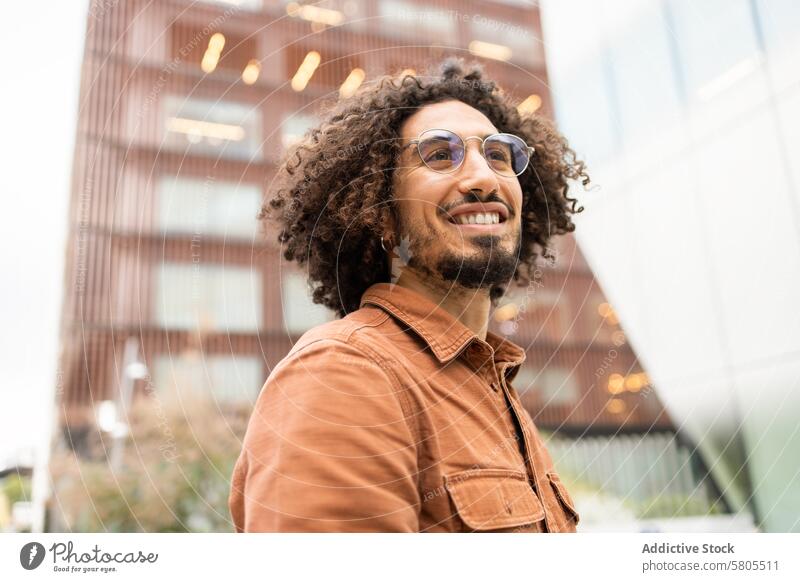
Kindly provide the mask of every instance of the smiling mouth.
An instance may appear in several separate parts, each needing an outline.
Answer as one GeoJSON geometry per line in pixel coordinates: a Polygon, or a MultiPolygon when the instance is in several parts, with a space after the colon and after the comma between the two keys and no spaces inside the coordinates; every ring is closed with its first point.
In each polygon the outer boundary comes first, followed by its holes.
{"type": "Polygon", "coordinates": [[[483,232],[500,230],[504,228],[507,220],[500,212],[475,212],[473,213],[462,213],[448,217],[447,222],[455,227],[465,231],[483,232]]]}

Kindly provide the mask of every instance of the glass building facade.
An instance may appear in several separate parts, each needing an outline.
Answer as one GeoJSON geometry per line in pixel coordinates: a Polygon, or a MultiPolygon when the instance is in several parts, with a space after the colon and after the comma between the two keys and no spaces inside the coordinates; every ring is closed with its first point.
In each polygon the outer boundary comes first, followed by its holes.
{"type": "Polygon", "coordinates": [[[584,196],[586,211],[578,217],[577,239],[677,427],[697,448],[734,512],[750,516],[763,531],[800,531],[800,385],[800,191],[800,67],[800,4],[789,0],[669,0],[633,1],[547,0],[541,4],[545,49],[556,118],[578,154],[587,160],[595,188],[584,196]]]}

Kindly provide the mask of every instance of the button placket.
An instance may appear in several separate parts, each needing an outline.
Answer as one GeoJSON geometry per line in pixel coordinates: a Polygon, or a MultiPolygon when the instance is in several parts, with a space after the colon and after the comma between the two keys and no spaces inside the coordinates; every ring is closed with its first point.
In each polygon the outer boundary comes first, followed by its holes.
{"type": "Polygon", "coordinates": [[[490,384],[493,391],[500,396],[500,400],[503,400],[502,395],[502,388],[501,381],[497,373],[493,361],[492,365],[489,369],[487,376],[487,380],[490,384]]]}
{"type": "Polygon", "coordinates": [[[490,349],[489,359],[486,363],[487,369],[487,379],[494,392],[502,396],[502,387],[500,378],[497,372],[497,368],[494,359],[494,351],[490,349]]]}
{"type": "MultiPolygon", "coordinates": [[[[512,415],[516,420],[519,425],[522,439],[527,458],[525,464],[529,473],[529,477],[532,481],[532,486],[537,495],[540,487],[534,463],[534,457],[531,447],[530,440],[526,432],[516,405],[505,382],[505,366],[503,366],[500,371],[499,375],[503,390],[503,394],[512,415]]],[[[552,518],[548,514],[546,505],[544,505],[545,511],[545,528],[549,531],[552,518]]]]}

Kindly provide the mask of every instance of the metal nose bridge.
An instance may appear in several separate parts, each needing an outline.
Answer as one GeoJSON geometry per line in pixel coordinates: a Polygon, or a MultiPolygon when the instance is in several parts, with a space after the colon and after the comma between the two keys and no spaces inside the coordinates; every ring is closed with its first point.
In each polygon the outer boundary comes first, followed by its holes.
{"type": "Polygon", "coordinates": [[[468,140],[475,139],[480,140],[480,145],[478,149],[479,154],[484,160],[489,168],[495,173],[497,172],[491,167],[489,161],[484,154],[483,145],[486,139],[479,136],[470,136],[461,139],[464,144],[464,153],[461,162],[458,167],[459,171],[463,165],[466,160],[467,152],[467,144],[468,140]]]}
{"type": "Polygon", "coordinates": [[[462,138],[462,140],[464,144],[464,148],[466,151],[467,143],[468,141],[472,139],[476,139],[480,141],[480,145],[481,144],[479,148],[482,153],[483,149],[482,147],[486,138],[482,138],[479,136],[468,136],[470,137],[462,138]]]}

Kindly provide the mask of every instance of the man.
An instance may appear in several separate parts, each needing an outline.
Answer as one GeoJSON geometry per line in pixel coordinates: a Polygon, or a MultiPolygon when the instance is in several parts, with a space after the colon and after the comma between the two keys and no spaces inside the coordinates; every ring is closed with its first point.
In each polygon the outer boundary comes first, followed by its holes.
{"type": "Polygon", "coordinates": [[[569,179],[589,179],[562,137],[543,119],[521,116],[493,83],[482,79],[482,70],[448,59],[437,76],[388,78],[343,102],[286,157],[271,201],[261,214],[278,222],[285,258],[306,266],[316,302],[335,310],[341,318],[308,331],[273,370],[258,398],[232,479],[230,508],[237,531],[500,531],[573,532],[580,517],[512,383],[525,357],[524,349],[488,330],[490,312],[512,282],[527,283],[551,236],[571,231],[575,200],[566,196],[569,179]]]}

